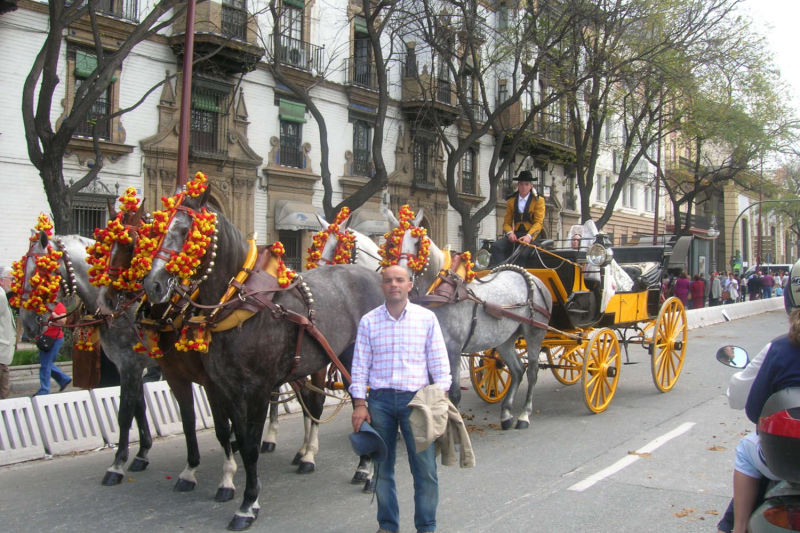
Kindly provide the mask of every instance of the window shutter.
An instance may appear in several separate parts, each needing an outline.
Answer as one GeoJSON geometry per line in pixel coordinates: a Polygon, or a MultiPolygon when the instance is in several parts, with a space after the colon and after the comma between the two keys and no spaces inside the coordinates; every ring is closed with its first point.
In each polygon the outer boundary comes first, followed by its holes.
{"type": "Polygon", "coordinates": [[[354,16],[354,29],[356,33],[368,34],[367,26],[366,22],[365,17],[361,16],[354,16]]]}
{"type": "Polygon", "coordinates": [[[208,94],[193,94],[191,108],[218,113],[220,112],[220,108],[214,95],[208,94]]]}
{"type": "Polygon", "coordinates": [[[284,121],[298,123],[306,123],[305,114],[306,109],[304,104],[282,99],[279,100],[279,118],[284,121]]]}
{"type": "Polygon", "coordinates": [[[75,75],[78,78],[84,79],[89,77],[97,69],[97,57],[91,54],[78,50],[76,52],[75,75]]]}

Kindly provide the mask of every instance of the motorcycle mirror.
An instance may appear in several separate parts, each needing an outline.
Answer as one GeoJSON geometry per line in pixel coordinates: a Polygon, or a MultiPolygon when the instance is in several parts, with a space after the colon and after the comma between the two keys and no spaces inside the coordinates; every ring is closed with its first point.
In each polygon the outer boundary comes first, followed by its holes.
{"type": "Polygon", "coordinates": [[[749,357],[747,351],[743,348],[737,346],[729,345],[728,346],[724,346],[719,349],[716,354],[716,359],[727,366],[740,369],[745,368],[749,362],[749,357]]]}

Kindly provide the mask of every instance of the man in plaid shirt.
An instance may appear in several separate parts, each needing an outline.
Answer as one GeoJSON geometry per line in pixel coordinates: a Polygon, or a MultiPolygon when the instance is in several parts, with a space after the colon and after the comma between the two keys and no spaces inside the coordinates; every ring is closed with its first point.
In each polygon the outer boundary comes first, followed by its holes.
{"type": "Polygon", "coordinates": [[[438,502],[438,484],[434,445],[417,454],[409,420],[410,409],[408,404],[418,390],[432,382],[447,392],[451,384],[449,360],[440,327],[435,315],[430,311],[408,301],[408,294],[413,285],[408,268],[396,265],[385,268],[382,274],[382,288],[386,302],[360,319],[352,367],[352,383],[350,390],[354,406],[352,421],[354,431],[358,431],[365,420],[371,424],[387,445],[388,453],[386,460],[376,466],[376,491],[378,506],[379,533],[399,531],[399,512],[394,476],[398,425],[405,441],[415,488],[415,525],[418,532],[433,532],[436,528],[436,510],[438,502]],[[369,400],[367,408],[367,387],[369,387],[369,400]]]}

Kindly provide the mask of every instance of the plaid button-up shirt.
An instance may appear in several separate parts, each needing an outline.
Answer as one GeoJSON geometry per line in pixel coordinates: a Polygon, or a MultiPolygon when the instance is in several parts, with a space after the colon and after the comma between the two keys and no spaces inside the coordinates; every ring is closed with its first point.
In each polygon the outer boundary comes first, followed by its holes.
{"type": "Polygon", "coordinates": [[[359,325],[351,373],[352,381],[350,392],[353,398],[366,398],[367,386],[373,390],[389,388],[406,391],[416,391],[429,384],[429,374],[437,386],[448,391],[451,383],[449,359],[440,327],[435,315],[429,310],[409,302],[398,320],[392,317],[384,304],[362,317],[359,325]]]}

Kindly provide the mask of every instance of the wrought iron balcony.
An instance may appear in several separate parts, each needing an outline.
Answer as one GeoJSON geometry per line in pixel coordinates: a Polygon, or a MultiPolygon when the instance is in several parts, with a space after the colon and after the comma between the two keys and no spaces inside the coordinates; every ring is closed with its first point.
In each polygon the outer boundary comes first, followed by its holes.
{"type": "Polygon", "coordinates": [[[132,22],[138,22],[138,4],[137,0],[97,0],[96,8],[99,13],[132,22]]]}
{"type": "Polygon", "coordinates": [[[239,7],[231,2],[227,2],[222,4],[222,34],[227,37],[238,39],[246,41],[247,35],[247,12],[241,7],[239,7]]]}
{"type": "Polygon", "coordinates": [[[374,64],[370,61],[363,60],[358,58],[350,57],[346,63],[346,67],[347,83],[371,89],[377,89],[377,78],[374,64]]]}
{"type": "Polygon", "coordinates": [[[483,106],[480,102],[471,100],[466,103],[466,108],[462,110],[462,114],[468,119],[467,110],[468,108],[474,120],[479,123],[482,123],[486,121],[486,115],[483,106]]]}
{"type": "Polygon", "coordinates": [[[280,35],[278,49],[276,53],[278,60],[282,63],[292,67],[307,71],[321,68],[323,64],[323,58],[324,48],[310,43],[289,37],[284,35],[280,35]]]}

